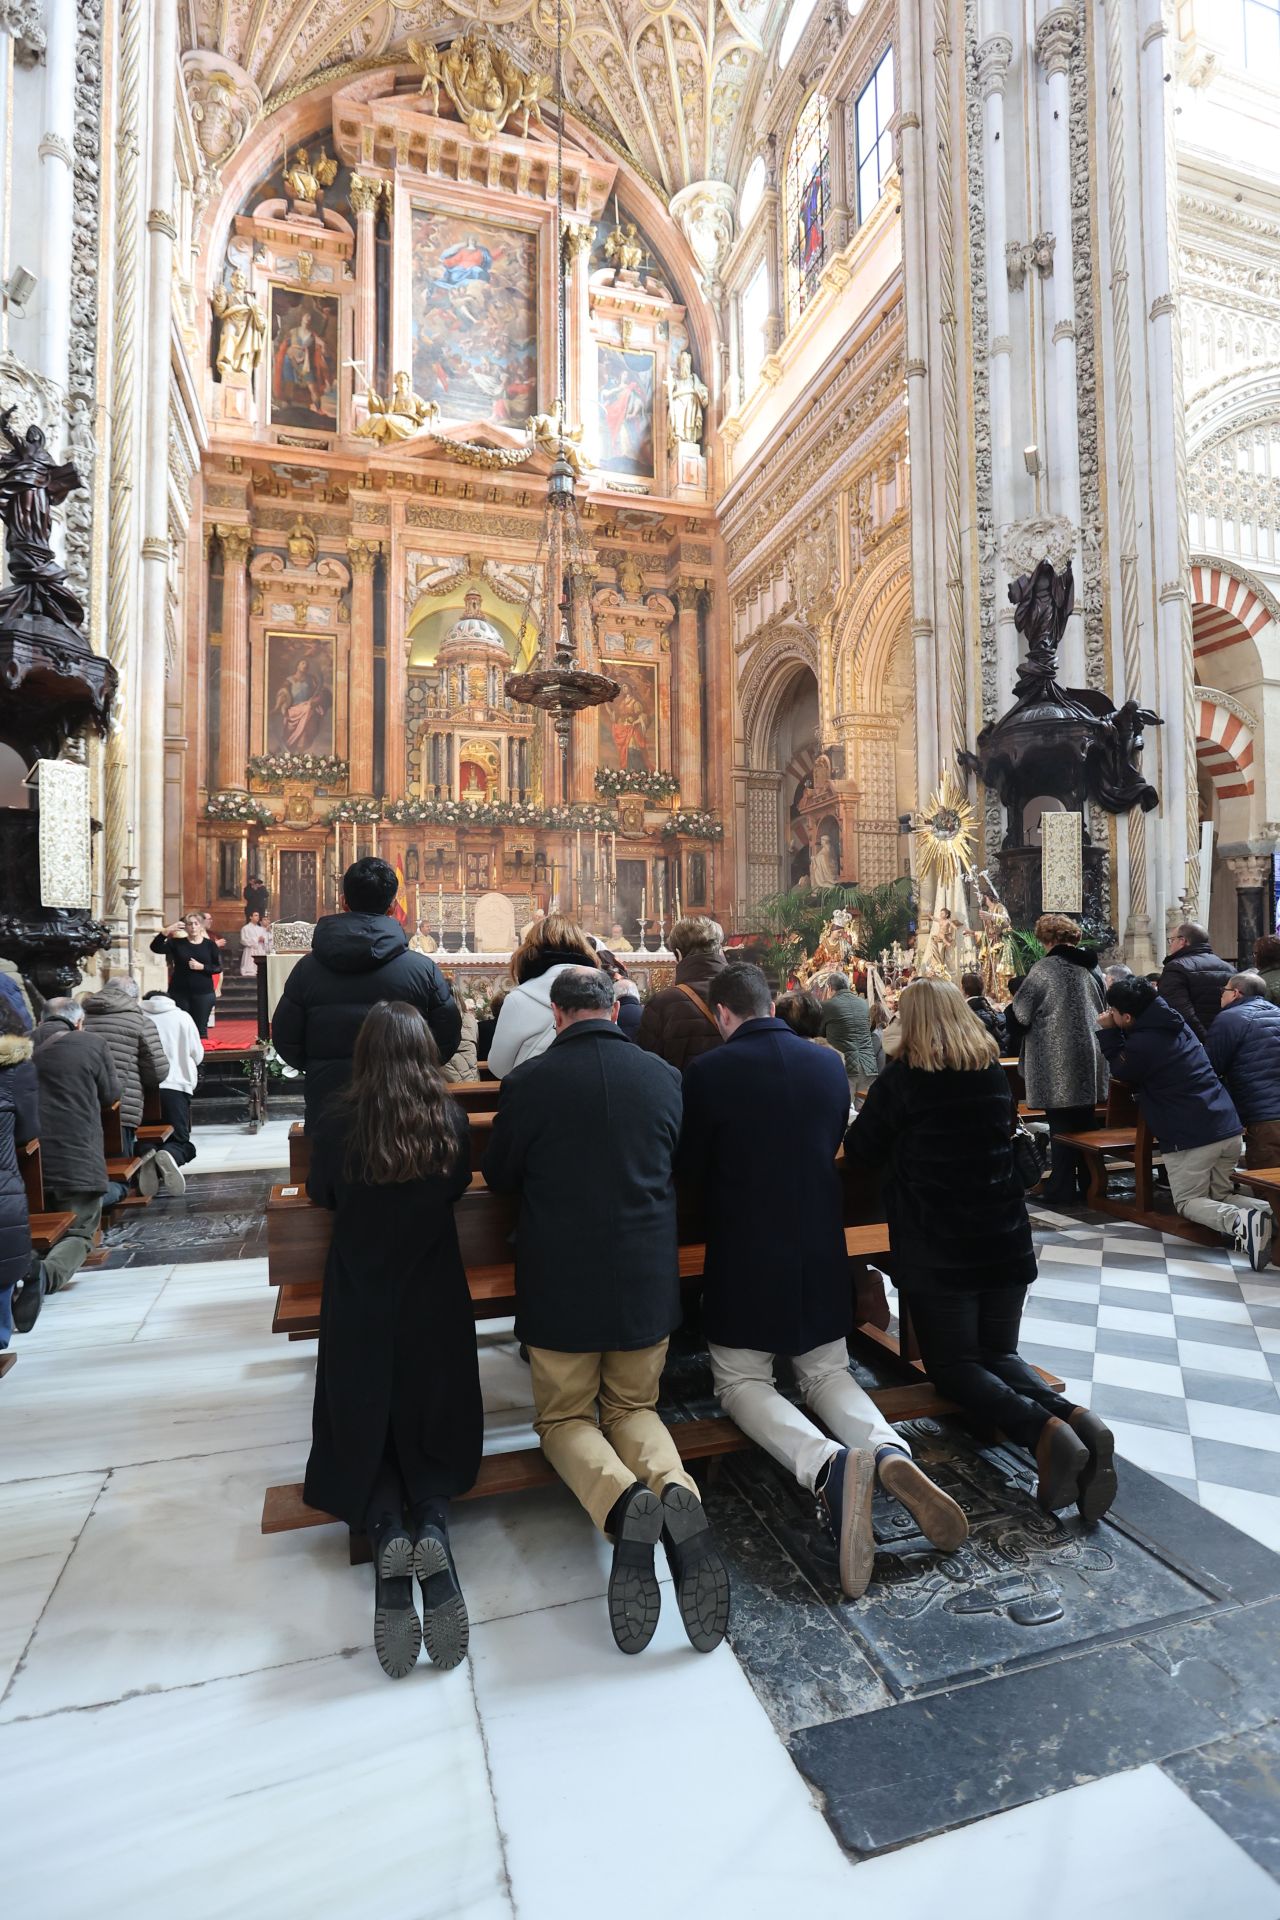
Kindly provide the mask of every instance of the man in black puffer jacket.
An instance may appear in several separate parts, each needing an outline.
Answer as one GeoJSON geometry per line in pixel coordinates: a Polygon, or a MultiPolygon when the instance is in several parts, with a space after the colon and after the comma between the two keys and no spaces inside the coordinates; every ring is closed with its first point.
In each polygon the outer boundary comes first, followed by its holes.
{"type": "Polygon", "coordinates": [[[1229,963],[1213,952],[1207,930],[1195,923],[1187,922],[1178,927],[1170,943],[1170,951],[1164,962],[1158,989],[1165,1001],[1179,1013],[1202,1044],[1221,1007],[1221,993],[1233,970],[1229,963]]]}
{"type": "Polygon", "coordinates": [[[1250,971],[1231,975],[1222,992],[1222,1010],[1205,1044],[1209,1059],[1226,1088],[1245,1128],[1246,1166],[1254,1169],[1280,1166],[1280,1007],[1270,1001],[1262,974],[1250,971]]]}
{"type": "Polygon", "coordinates": [[[347,869],[342,883],[346,912],[322,917],[316,925],[311,951],[291,971],[272,1018],[272,1041],[285,1063],[305,1073],[306,1123],[309,1130],[331,1095],[347,1086],[357,1034],[369,1007],[379,1002],[402,1000],[423,1013],[443,1063],[455,1053],[461,1034],[461,1016],[448,982],[430,957],[410,951],[404,927],[389,913],[399,886],[394,868],[377,857],[364,857],[347,869]]]}

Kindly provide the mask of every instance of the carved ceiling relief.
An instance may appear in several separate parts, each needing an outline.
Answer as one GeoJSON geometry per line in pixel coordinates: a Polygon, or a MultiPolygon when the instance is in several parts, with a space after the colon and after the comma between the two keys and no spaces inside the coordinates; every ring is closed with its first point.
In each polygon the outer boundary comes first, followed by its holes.
{"type": "MultiPolygon", "coordinates": [[[[735,151],[735,135],[767,65],[764,25],[770,0],[614,0],[561,0],[567,41],[565,71],[568,103],[619,143],[670,195],[699,182],[724,180],[735,151]]],[[[370,9],[369,0],[331,0],[320,6],[299,5],[297,0],[184,0],[184,39],[189,59],[217,62],[237,77],[234,88],[213,83],[200,133],[219,145],[247,101],[296,95],[316,75],[333,67],[388,58],[409,63],[409,38],[444,42],[479,20],[492,29],[498,44],[529,73],[551,79],[555,36],[556,0],[432,0],[370,9]]],[[[228,154],[208,157],[214,169],[224,164],[228,154]]]]}

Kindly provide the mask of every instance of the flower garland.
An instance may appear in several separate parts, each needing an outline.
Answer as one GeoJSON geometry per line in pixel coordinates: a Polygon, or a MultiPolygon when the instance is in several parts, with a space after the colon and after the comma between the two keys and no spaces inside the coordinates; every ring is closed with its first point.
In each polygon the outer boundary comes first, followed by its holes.
{"type": "Polygon", "coordinates": [[[510,802],[402,799],[384,806],[381,818],[394,825],[493,826],[508,825],[541,828],[616,830],[619,819],[613,810],[590,803],[545,807],[510,802]]]}
{"type": "Polygon", "coordinates": [[[717,841],[724,838],[724,827],[722,821],[712,812],[700,810],[683,810],[674,814],[664,823],[661,831],[664,838],[680,836],[717,841]]]}
{"type": "Polygon", "coordinates": [[[627,772],[620,769],[602,768],[595,771],[594,782],[597,792],[607,796],[634,795],[659,800],[671,799],[680,791],[680,782],[674,775],[664,772],[627,772]]]}
{"type": "Polygon", "coordinates": [[[350,771],[346,760],[330,755],[297,754],[285,752],[251,757],[247,766],[247,774],[253,778],[275,782],[291,779],[311,780],[320,786],[346,780],[350,771]]]}
{"type": "Polygon", "coordinates": [[[273,810],[262,802],[249,796],[224,791],[209,797],[206,806],[206,817],[211,820],[261,826],[274,825],[277,818],[273,810]]]}
{"type": "Polygon", "coordinates": [[[327,814],[326,823],[330,825],[341,824],[376,824],[382,820],[384,813],[384,802],[376,799],[349,799],[336,804],[327,814]]]}

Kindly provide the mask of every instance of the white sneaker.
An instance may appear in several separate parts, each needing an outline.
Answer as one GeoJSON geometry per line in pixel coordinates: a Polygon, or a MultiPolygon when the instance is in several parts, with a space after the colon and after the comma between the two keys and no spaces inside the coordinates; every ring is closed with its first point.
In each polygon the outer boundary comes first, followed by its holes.
{"type": "Polygon", "coordinates": [[[1245,1229],[1245,1245],[1251,1268],[1255,1271],[1261,1271],[1270,1264],[1273,1232],[1273,1220],[1270,1207],[1247,1210],[1245,1229]]]}
{"type": "Polygon", "coordinates": [[[169,1151],[161,1149],[157,1151],[154,1157],[154,1165],[166,1195],[176,1196],[184,1194],[186,1190],[185,1176],[169,1151]]]}
{"type": "Polygon", "coordinates": [[[148,1153],[138,1170],[137,1183],[139,1193],[148,1198],[154,1197],[160,1184],[160,1176],[156,1166],[157,1155],[154,1151],[148,1153]]]}

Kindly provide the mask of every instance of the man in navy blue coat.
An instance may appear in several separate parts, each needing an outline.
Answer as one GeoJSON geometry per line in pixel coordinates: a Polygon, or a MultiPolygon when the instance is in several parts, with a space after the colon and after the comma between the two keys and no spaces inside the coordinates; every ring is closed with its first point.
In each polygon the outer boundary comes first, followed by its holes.
{"type": "Polygon", "coordinates": [[[1108,1006],[1098,1018],[1100,1046],[1113,1076],[1129,1086],[1151,1132],[1161,1148],[1175,1209],[1184,1217],[1222,1233],[1257,1271],[1269,1264],[1273,1222],[1269,1204],[1237,1194],[1232,1178],[1243,1147],[1241,1121],[1203,1046],[1181,1015],[1143,978],[1120,979],[1107,990],[1108,1006]]]}
{"type": "Polygon", "coordinates": [[[876,1479],[908,1507],[931,1542],[949,1551],[968,1535],[964,1513],[912,1462],[909,1449],[850,1374],[845,1340],[851,1326],[853,1290],[845,1244],[841,1184],[835,1161],[848,1123],[849,1087],[842,1055],[796,1034],[775,1015],[771,989],[759,966],[735,963],[709,982],[708,1000],[726,1044],[689,1062],[684,1079],[684,1119],[677,1172],[701,1191],[706,1231],[703,1313],[717,1395],[734,1422],[819,1497],[820,1511],[838,1542],[842,1588],[853,1598],[866,1590],[875,1557],[870,1508],[876,1479]],[[825,1432],[774,1387],[775,1355],[790,1356],[804,1402],[823,1423],[825,1432]]]}
{"type": "Polygon", "coordinates": [[[1249,971],[1232,975],[1221,991],[1221,1010],[1204,1043],[1211,1063],[1225,1086],[1245,1128],[1246,1166],[1252,1168],[1280,1167],[1280,1008],[1269,999],[1266,983],[1259,972],[1249,971]]]}

